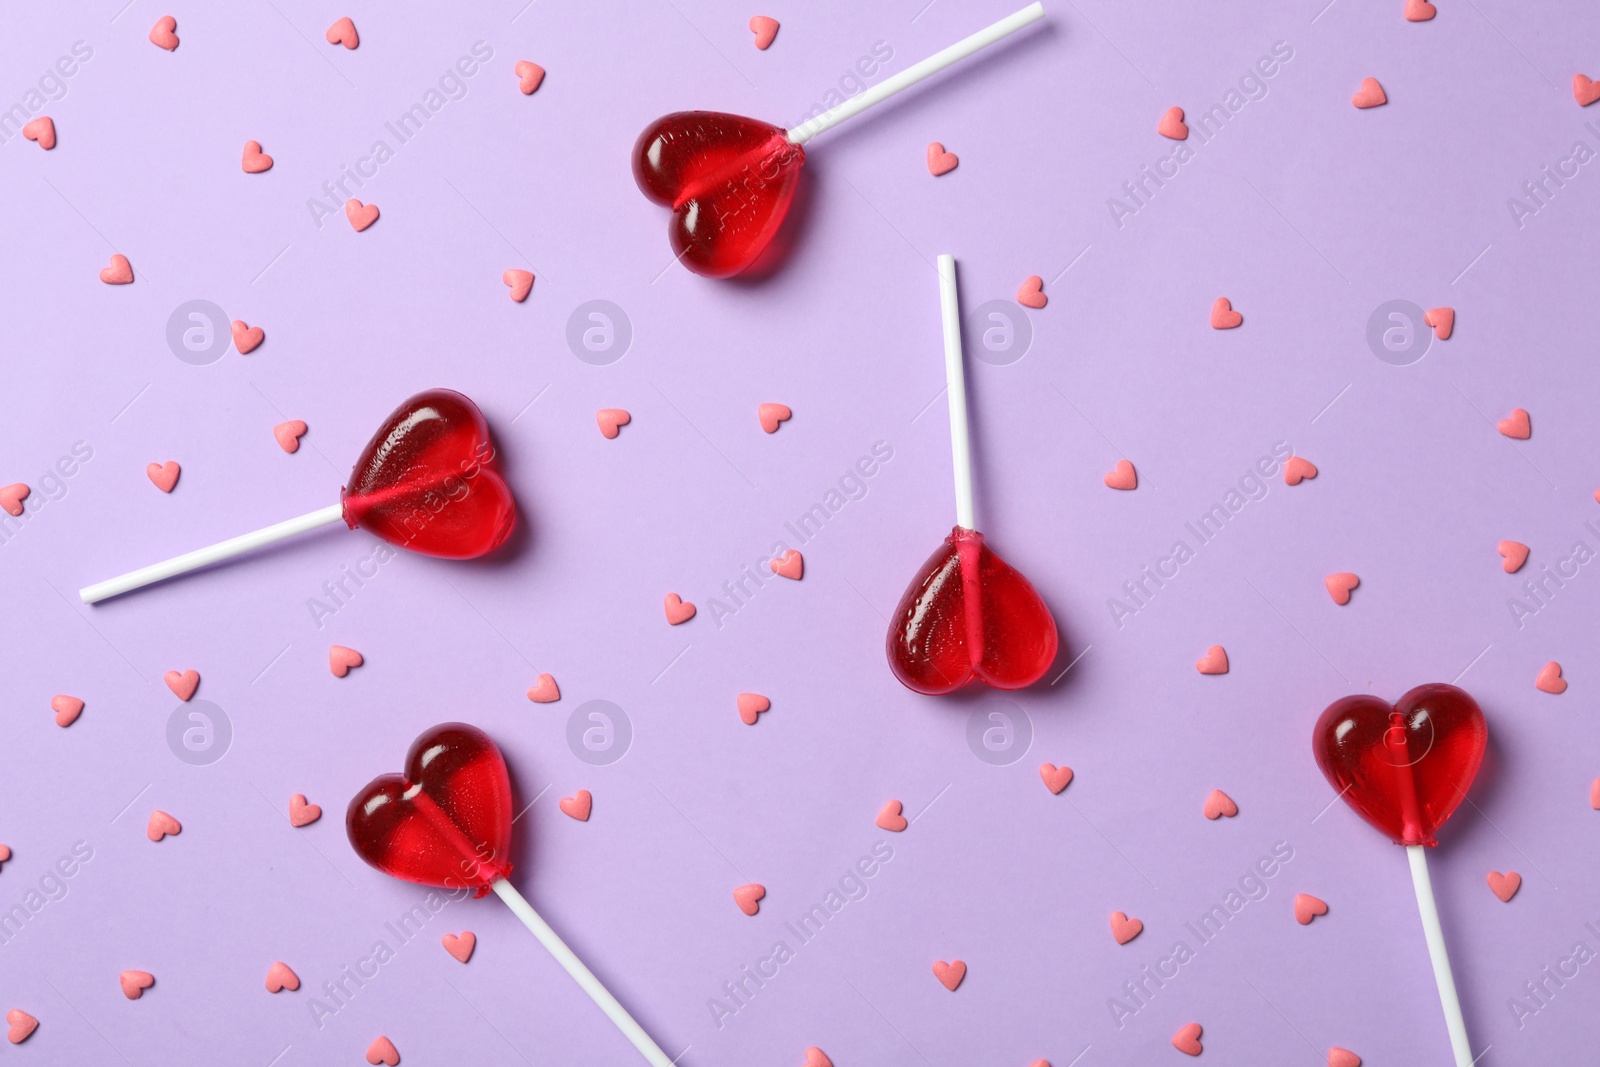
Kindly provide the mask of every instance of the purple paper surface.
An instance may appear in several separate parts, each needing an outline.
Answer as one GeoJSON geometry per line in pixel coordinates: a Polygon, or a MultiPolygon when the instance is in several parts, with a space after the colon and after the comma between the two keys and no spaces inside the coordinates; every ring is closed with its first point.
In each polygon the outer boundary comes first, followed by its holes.
{"type": "Polygon", "coordinates": [[[789,125],[1008,13],[1016,0],[742,5],[723,2],[495,3],[477,10],[355,0],[337,9],[295,0],[169,7],[101,1],[0,11],[1,482],[31,486],[25,516],[0,523],[0,665],[8,698],[0,808],[0,1009],[31,1012],[40,1029],[0,1058],[33,1063],[356,1064],[381,1032],[410,1064],[626,1064],[637,1055],[498,900],[459,901],[399,925],[427,893],[368,869],[345,843],[343,807],[428,725],[459,718],[486,728],[507,753],[519,804],[514,882],[664,1047],[685,1066],[799,1064],[816,1045],[838,1066],[1177,1063],[1172,1033],[1201,1022],[1207,1063],[1315,1065],[1340,1045],[1375,1067],[1451,1062],[1404,855],[1335,800],[1309,752],[1315,715],[1340,695],[1456,680],[1483,704],[1492,742],[1479,782],[1429,858],[1474,1052],[1485,1066],[1579,1063],[1600,1036],[1595,779],[1600,570],[1593,272],[1600,114],[1574,102],[1573,73],[1600,75],[1600,9],[1441,0],[1432,22],[1407,23],[1401,0],[1181,5],[1053,0],[1045,23],[811,143],[781,265],[760,278],[712,283],[672,263],[664,213],[635,190],[628,157],[638,131],[670,109],[724,109],[789,125]],[[402,398],[433,385],[465,391],[489,417],[526,525],[509,552],[475,564],[376,554],[372,535],[335,529],[88,609],[78,587],[333,502],[367,436],[402,398]],[[1063,631],[1058,667],[1033,690],[926,699],[901,688],[884,663],[885,614],[954,520],[935,273],[939,252],[960,262],[981,530],[1043,592],[1063,631]],[[1303,454],[1321,473],[1296,487],[1252,473],[1273,452],[1303,454]],[[266,343],[245,357],[226,346],[228,319],[264,327],[266,343]],[[760,569],[779,543],[805,554],[798,584],[760,569]],[[1246,902],[1208,939],[1190,928],[1234,889],[1246,902]],[[338,206],[349,195],[380,206],[379,222],[355,234],[338,206]],[[60,143],[46,153],[17,130],[38,113],[52,116],[60,143]],[[175,700],[161,676],[193,667],[203,678],[193,703],[175,700]],[[1321,580],[1343,570],[1362,578],[1349,606],[1335,607],[1321,580]],[[367,661],[341,680],[327,669],[330,644],[359,648],[367,661]],[[760,12],[783,23],[771,50],[756,51],[746,22],[760,12]],[[1171,105],[1188,111],[1186,152],[1155,130],[1171,105]],[[298,972],[301,990],[268,995],[262,981],[276,959],[298,972]],[[1430,341],[1418,314],[1455,307],[1455,336],[1430,341]],[[1533,414],[1529,441],[1501,437],[1494,424],[1519,406],[1533,414]],[[310,424],[296,455],[281,452],[271,428],[289,418],[310,424]],[[1029,312],[1013,299],[1027,275],[1043,276],[1049,306],[1029,312]],[[1208,823],[1200,808],[1215,787],[1237,800],[1239,816],[1208,823]],[[671,591],[698,605],[694,621],[669,628],[660,604],[671,591]],[[587,824],[562,816],[556,801],[586,787],[595,797],[587,824]],[[48,704],[57,692],[84,699],[82,718],[61,730],[48,704]],[[181,820],[182,834],[152,844],[144,823],[157,808],[181,820]],[[1201,677],[1193,663],[1212,643],[1226,646],[1231,672],[1201,677]],[[542,671],[559,680],[561,701],[534,705],[523,694],[542,671]],[[479,941],[464,967],[438,941],[469,928],[479,941]],[[734,708],[741,690],[773,700],[754,728],[734,708]],[[898,835],[873,825],[891,797],[914,822],[898,835]],[[183,465],[170,496],[149,484],[146,463],[183,465]],[[525,304],[507,299],[506,268],[538,275],[525,304]],[[97,280],[113,252],[133,262],[132,286],[97,280]],[[1502,573],[1499,540],[1532,547],[1520,574],[1502,573]],[[325,809],[302,830],[286,819],[294,792],[325,809]],[[632,412],[616,441],[596,431],[597,408],[632,412]],[[342,14],[359,28],[354,52],[322,39],[342,14]],[[1522,874],[1509,905],[1484,884],[1489,870],[1522,874]],[[969,974],[951,995],[929,968],[958,958],[969,974]],[[935,180],[924,159],[936,139],[961,163],[935,180]],[[1124,457],[1140,472],[1133,493],[1100,481],[1124,457]],[[533,96],[516,91],[521,58],[550,72],[533,96]],[[1218,295],[1244,314],[1239,330],[1209,328],[1218,295]],[[1349,98],[1372,75],[1388,105],[1357,111],[1349,98]],[[774,436],[756,424],[763,401],[795,411],[774,436]],[[169,54],[146,37],[168,12],[182,44],[169,54]],[[1076,771],[1059,797],[1037,775],[1046,760],[1076,771]],[[1571,684],[1559,697],[1532,684],[1553,659],[1571,684]],[[754,919],[730,895],[748,881],[768,889],[754,919]],[[1127,946],[1109,936],[1113,910],[1145,923],[1127,946]],[[1331,909],[1305,928],[1292,915],[1302,891],[1331,909]],[[138,1002],[117,987],[126,968],[156,976],[138,1002]],[[275,157],[265,174],[241,171],[245,140],[275,157]],[[1190,557],[1159,585],[1147,578],[1182,541],[1190,557]],[[1273,878],[1245,877],[1277,848],[1273,878]],[[1189,958],[1155,983],[1179,941],[1189,958]]]}

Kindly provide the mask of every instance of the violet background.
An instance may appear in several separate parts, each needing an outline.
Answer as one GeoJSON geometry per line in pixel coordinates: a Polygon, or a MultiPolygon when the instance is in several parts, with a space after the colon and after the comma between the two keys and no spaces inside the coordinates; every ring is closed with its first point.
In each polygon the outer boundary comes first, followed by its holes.
{"type": "Polygon", "coordinates": [[[1519,630],[1506,605],[1522,580],[1596,535],[1594,163],[1519,230],[1505,201],[1595,133],[1571,96],[1572,73],[1600,74],[1600,10],[1445,0],[1432,23],[1404,22],[1401,0],[1185,5],[1051,0],[1046,24],[811,144],[789,258],[765,281],[714,283],[670,264],[663,213],[635,191],[627,160],[636,133],[665,110],[714,107],[793,125],[881,41],[900,68],[1012,10],[1017,0],[762,5],[784,25],[770,52],[751,47],[750,3],[493,3],[476,12],[365,0],[159,6],[98,2],[0,11],[0,104],[11,105],[77,40],[94,48],[51,113],[60,145],[0,144],[0,346],[5,364],[0,479],[33,485],[28,520],[0,549],[0,667],[6,680],[0,908],[17,903],[77,840],[95,856],[0,952],[0,1009],[25,1008],[42,1027],[0,1058],[19,1063],[358,1063],[374,1035],[389,1034],[407,1064],[632,1063],[634,1052],[496,900],[452,904],[318,1030],[309,1003],[424,893],[369,870],[345,844],[342,807],[430,724],[459,717],[487,728],[510,759],[520,802],[517,884],[670,1053],[687,1065],[798,1064],[813,1044],[839,1064],[1175,1063],[1170,1034],[1201,1021],[1208,1063],[1317,1065],[1338,1044],[1376,1067],[1450,1062],[1404,857],[1332,798],[1309,753],[1311,722],[1337,696],[1460,678],[1490,717],[1491,753],[1477,787],[1430,860],[1474,1048],[1484,1065],[1577,1062],[1600,1035],[1592,965],[1519,1029],[1506,1000],[1594,933],[1595,636],[1600,588],[1592,562],[1519,630]],[[968,716],[994,693],[928,700],[900,688],[883,662],[884,615],[952,522],[933,257],[956,254],[967,311],[1042,274],[1050,301],[1020,362],[970,365],[981,527],[1057,612],[1069,674],[1008,699],[1032,724],[1027,752],[997,768],[968,750],[968,716]],[[405,395],[437,384],[466,391],[492,420],[529,533],[514,554],[475,564],[396,558],[319,629],[306,601],[372,549],[371,536],[330,529],[237,564],[85,609],[79,585],[332,502],[366,436],[405,395]],[[1105,604],[1281,440],[1322,471],[1251,504],[1119,630],[1105,604]],[[480,39],[494,57],[357,195],[383,211],[365,234],[305,206],[480,39]],[[1197,119],[1281,40],[1294,58],[1120,230],[1106,199],[1173,148],[1154,128],[1173,103],[1197,119]],[[880,440],[894,457],[808,545],[804,581],[771,583],[719,628],[709,602],[880,440]],[[221,761],[190,767],[168,751],[166,670],[192,667],[235,733],[221,761]],[[1381,363],[1364,339],[1369,314],[1391,298],[1458,309],[1456,334],[1407,367],[1381,363]],[[198,297],[267,330],[259,350],[191,367],[166,347],[167,316],[198,297]],[[635,737],[619,763],[591,767],[566,746],[568,715],[592,698],[625,708],[635,737]],[[635,336],[620,362],[591,367],[566,347],[567,317],[591,298],[623,307],[635,336]],[[1295,857],[1210,945],[1183,931],[1279,840],[1295,857]],[[784,931],[880,840],[895,856],[809,945],[784,931]],[[1106,1002],[1182,937],[1198,955],[1120,1030],[1106,1002]],[[782,937],[796,957],[719,1029],[706,1002],[782,937]],[[48,503],[39,476],[80,440],[94,455],[48,503]],[[1331,604],[1321,577],[1348,569],[1363,580],[1348,608],[1331,604]],[[339,681],[326,668],[331,642],[361,649],[367,664],[339,681]],[[769,694],[773,710],[746,729],[732,704],[741,689],[769,694]],[[1492,425],[1517,405],[1533,413],[1532,440],[1508,441],[1492,425]],[[668,628],[659,602],[671,590],[701,606],[693,623],[668,628]],[[287,417],[310,423],[298,455],[279,451],[270,428],[287,417]],[[789,403],[795,418],[769,438],[754,419],[760,401],[789,403]],[[1136,492],[1108,491],[1100,477],[1125,455],[1141,473],[1136,492]],[[527,57],[550,71],[537,95],[517,93],[512,64],[527,57]],[[88,704],[70,730],[55,727],[47,701],[62,691],[88,704]],[[182,820],[182,835],[152,845],[143,822],[158,807],[182,820]],[[1106,930],[1113,909],[1142,918],[1143,936],[1119,948],[1106,930]],[[560,815],[555,800],[585,787],[596,799],[587,825],[560,815]],[[1192,663],[1213,642],[1227,646],[1232,673],[1202,678],[1192,663]],[[923,161],[932,139],[960,155],[959,169],[935,181],[923,161]],[[918,818],[899,836],[872,823],[889,797],[918,818]],[[523,693],[541,670],[559,679],[561,702],[534,706],[523,693]],[[1498,540],[1533,546],[1523,575],[1501,573],[1498,540]],[[281,958],[304,988],[270,997],[261,981],[281,958]],[[506,299],[506,267],[538,273],[525,305],[506,299]],[[120,250],[138,281],[108,288],[95,275],[120,250]],[[1358,112],[1348,97],[1371,74],[1391,102],[1358,112]],[[170,497],[150,487],[145,463],[183,464],[170,497]],[[308,829],[286,822],[295,791],[326,809],[308,829]],[[464,928],[479,938],[465,968],[437,945],[464,928]],[[928,968],[958,957],[970,973],[952,996],[928,968]],[[362,36],[353,53],[321,39],[347,13],[362,36]],[[595,432],[599,407],[633,412],[617,441],[595,432]],[[1219,294],[1246,316],[1235,332],[1206,324],[1219,294]],[[1523,874],[1510,905],[1486,889],[1489,869],[1523,874]],[[1291,917],[1297,891],[1331,905],[1310,928],[1291,917]],[[1036,775],[1047,759],[1077,772],[1059,798],[1036,775]],[[769,890],[753,920],[729,896],[748,880],[769,890]],[[1552,658],[1572,683],[1560,698],[1532,686],[1552,658]],[[1238,800],[1237,819],[1201,818],[1211,788],[1238,800]],[[145,40],[163,13],[179,20],[174,54],[145,40]],[[262,176],[239,169],[247,138],[277,160],[262,176]],[[157,976],[137,1003],[117,989],[127,967],[157,976]]]}

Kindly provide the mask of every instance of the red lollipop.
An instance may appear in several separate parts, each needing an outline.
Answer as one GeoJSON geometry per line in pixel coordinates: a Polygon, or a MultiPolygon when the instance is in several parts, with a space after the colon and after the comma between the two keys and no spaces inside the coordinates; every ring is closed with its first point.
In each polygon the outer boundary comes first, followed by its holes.
{"type": "Polygon", "coordinates": [[[79,590],[83,603],[93,603],[275,542],[294,535],[341,521],[351,528],[360,527],[397,546],[442,558],[467,559],[484,555],[502,544],[514,528],[516,515],[512,493],[499,472],[496,453],[485,418],[471,399],[453,390],[433,389],[412,396],[391,414],[361,453],[339,503],[79,590]]]}
{"type": "Polygon", "coordinates": [[[1412,689],[1392,705],[1376,696],[1358,695],[1337,700],[1322,713],[1313,732],[1313,749],[1319,768],[1353,810],[1396,843],[1406,847],[1423,926],[1457,1067],[1471,1067],[1473,1061],[1427,867],[1426,847],[1437,845],[1436,833],[1465,798],[1484,757],[1488,733],[1482,710],[1467,692],[1448,684],[1428,684],[1412,689]]]}
{"type": "Polygon", "coordinates": [[[917,573],[897,607],[887,638],[888,659],[896,676],[905,686],[923,694],[942,695],[959,689],[975,678],[998,689],[1019,689],[1039,681],[1055,659],[1059,637],[1053,616],[1028,579],[994,553],[974,526],[972,471],[954,258],[943,254],[938,260],[957,501],[957,526],[917,573]]]}
{"type": "Polygon", "coordinates": [[[1034,3],[864,91],[836,107],[787,131],[765,122],[724,113],[699,111],[676,112],[659,119],[642,133],[635,146],[632,169],[640,189],[650,199],[673,210],[668,237],[676,257],[697,273],[712,277],[729,277],[749,267],[765,250],[780,227],[793,198],[805,158],[804,144],[811,138],[1045,16],[1042,3],[1034,3]]]}
{"type": "Polygon", "coordinates": [[[471,888],[480,897],[495,891],[653,1067],[673,1067],[673,1063],[508,880],[513,805],[509,776],[502,754],[491,738],[476,727],[462,723],[446,723],[429,729],[415,739],[408,753],[403,774],[381,774],[351,800],[346,817],[347,835],[356,853],[377,870],[411,882],[453,890],[471,888]]]}

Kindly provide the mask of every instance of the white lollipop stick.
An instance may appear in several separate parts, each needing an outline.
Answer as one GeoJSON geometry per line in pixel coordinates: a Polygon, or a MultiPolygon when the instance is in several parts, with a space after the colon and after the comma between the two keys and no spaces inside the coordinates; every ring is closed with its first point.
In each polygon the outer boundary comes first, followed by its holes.
{"type": "Polygon", "coordinates": [[[1415,891],[1431,962],[1445,1017],[1456,1067],[1472,1067],[1473,1063],[1460,1002],[1453,977],[1427,865],[1426,847],[1418,845],[1406,846],[1415,891]]]}
{"type": "Polygon", "coordinates": [[[1045,13],[1042,3],[1035,2],[1012,15],[1000,20],[953,45],[881,82],[838,106],[787,131],[787,139],[793,144],[802,145],[816,135],[850,118],[1044,17],[1045,13]]]}
{"type": "Polygon", "coordinates": [[[955,262],[951,254],[938,256],[937,266],[940,288],[941,308],[955,487],[957,523],[960,527],[970,530],[975,529],[972,465],[964,373],[964,368],[955,262]]]}
{"type": "Polygon", "coordinates": [[[307,531],[343,521],[343,504],[336,504],[295,518],[157,563],[81,589],[80,594],[83,603],[90,604],[259,548],[307,531]]]}
{"type": "Polygon", "coordinates": [[[673,1062],[542,918],[508,880],[502,877],[491,882],[491,887],[515,914],[653,1067],[674,1067],[673,1062]]]}

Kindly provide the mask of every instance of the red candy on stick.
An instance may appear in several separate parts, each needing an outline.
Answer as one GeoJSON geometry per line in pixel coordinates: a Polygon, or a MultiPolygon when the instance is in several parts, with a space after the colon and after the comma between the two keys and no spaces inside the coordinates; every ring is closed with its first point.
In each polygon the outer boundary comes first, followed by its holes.
{"type": "Polygon", "coordinates": [[[1028,579],[994,553],[974,526],[972,470],[954,257],[942,255],[938,260],[957,503],[957,525],[914,578],[897,607],[887,638],[888,660],[897,678],[909,688],[926,695],[940,695],[956,691],[974,678],[1000,689],[1020,689],[1039,681],[1055,659],[1059,634],[1053,616],[1028,579]]]}
{"type": "Polygon", "coordinates": [[[1465,691],[1448,684],[1428,684],[1410,690],[1392,705],[1373,695],[1350,696],[1333,703],[1321,715],[1314,730],[1313,745],[1318,767],[1354,811],[1396,843],[1406,847],[1426,940],[1457,1067],[1471,1067],[1473,1060],[1428,872],[1425,848],[1437,845],[1436,833],[1466,796],[1484,757],[1489,732],[1480,707],[1465,691]]]}
{"type": "Polygon", "coordinates": [[[787,131],[765,122],[724,113],[700,111],[675,112],[660,119],[641,134],[634,149],[633,170],[639,187],[646,197],[673,210],[668,236],[675,255],[691,270],[710,277],[729,277],[749,267],[768,246],[780,227],[795,194],[805,156],[803,145],[816,135],[1044,17],[1042,3],[1034,3],[868,89],[837,106],[787,131]]]}
{"type": "Polygon", "coordinates": [[[502,899],[653,1067],[674,1067],[672,1061],[507,880],[512,869],[509,854],[513,807],[509,775],[501,752],[485,732],[465,723],[446,723],[427,730],[411,744],[403,773],[379,775],[350,802],[346,818],[347,835],[355,852],[376,869],[410,882],[449,889],[471,888],[479,898],[492,891],[502,899]]]}
{"type": "Polygon", "coordinates": [[[412,396],[391,414],[360,455],[339,503],[79,590],[83,603],[93,603],[190,571],[313,529],[342,521],[353,530],[358,526],[399,547],[442,558],[467,559],[483,556],[504,542],[516,524],[515,501],[501,474],[487,422],[472,400],[453,390],[433,389],[412,396]]]}

